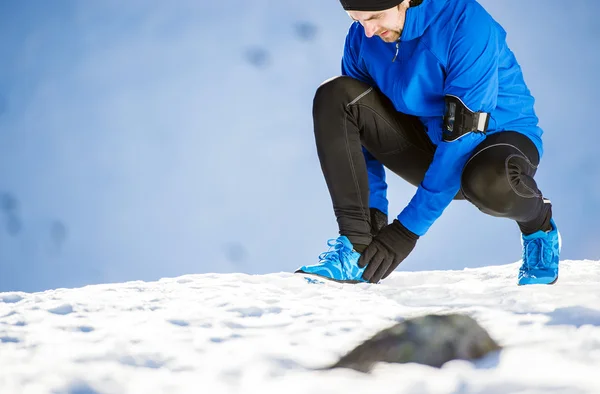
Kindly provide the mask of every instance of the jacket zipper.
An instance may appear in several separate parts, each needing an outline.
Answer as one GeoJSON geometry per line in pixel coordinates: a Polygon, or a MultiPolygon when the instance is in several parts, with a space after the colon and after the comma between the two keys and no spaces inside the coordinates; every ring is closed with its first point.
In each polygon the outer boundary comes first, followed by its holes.
{"type": "Polygon", "coordinates": [[[396,51],[394,56],[392,60],[392,62],[396,62],[395,61],[398,55],[399,49],[400,39],[398,39],[396,43],[396,51]]]}

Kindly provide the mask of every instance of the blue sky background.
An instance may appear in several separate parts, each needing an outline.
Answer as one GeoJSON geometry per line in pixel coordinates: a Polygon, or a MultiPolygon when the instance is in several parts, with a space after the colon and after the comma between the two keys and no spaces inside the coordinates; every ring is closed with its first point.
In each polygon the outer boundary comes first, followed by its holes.
{"type": "MultiPolygon", "coordinates": [[[[60,0],[45,2],[0,0],[0,279],[0,291],[17,290],[31,291],[130,280],[150,280],[189,273],[228,272],[262,273],[288,271],[313,260],[338,233],[313,144],[311,110],[313,92],[322,81],[338,73],[343,41],[350,21],[336,0],[282,3],[265,0],[216,2],[181,0],[169,4],[155,0],[84,2],[60,0]]],[[[541,189],[554,203],[555,217],[563,236],[563,259],[600,259],[600,170],[596,145],[600,58],[600,3],[594,0],[567,2],[555,0],[480,1],[508,32],[508,41],[524,70],[544,132],[545,154],[537,178],[541,189]]],[[[404,270],[454,269],[511,263],[520,259],[519,232],[514,222],[487,217],[465,202],[454,202],[399,269],[404,270]]],[[[390,211],[397,214],[411,198],[415,189],[390,175],[390,211]]]]}

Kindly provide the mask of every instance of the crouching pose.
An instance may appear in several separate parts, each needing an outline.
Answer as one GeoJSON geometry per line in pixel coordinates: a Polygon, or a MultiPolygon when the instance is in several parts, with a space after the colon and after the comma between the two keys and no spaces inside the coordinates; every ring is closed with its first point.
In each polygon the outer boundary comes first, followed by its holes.
{"type": "Polygon", "coordinates": [[[523,255],[517,284],[552,284],[558,279],[560,236],[552,216],[551,202],[545,198],[533,179],[542,154],[542,134],[534,108],[534,99],[526,85],[519,65],[506,42],[504,29],[474,0],[340,0],[353,22],[347,35],[342,62],[342,75],[324,82],[317,90],[313,103],[314,130],[318,155],[339,227],[339,237],[328,242],[330,249],[321,254],[317,264],[300,267],[297,272],[344,282],[378,282],[389,275],[411,252],[418,242],[453,199],[466,199],[485,214],[515,220],[522,234],[523,255]],[[394,220],[388,225],[388,201],[384,167],[418,188],[415,195],[394,220]]]}

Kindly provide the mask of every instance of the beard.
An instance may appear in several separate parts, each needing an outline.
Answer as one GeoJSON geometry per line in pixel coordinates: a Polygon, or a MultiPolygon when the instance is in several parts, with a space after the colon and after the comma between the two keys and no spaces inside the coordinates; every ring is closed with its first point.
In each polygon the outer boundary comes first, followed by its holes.
{"type": "Polygon", "coordinates": [[[381,34],[377,34],[384,42],[389,43],[395,42],[400,38],[401,32],[402,31],[390,30],[386,30],[381,33],[386,33],[383,35],[380,33],[381,34]]]}

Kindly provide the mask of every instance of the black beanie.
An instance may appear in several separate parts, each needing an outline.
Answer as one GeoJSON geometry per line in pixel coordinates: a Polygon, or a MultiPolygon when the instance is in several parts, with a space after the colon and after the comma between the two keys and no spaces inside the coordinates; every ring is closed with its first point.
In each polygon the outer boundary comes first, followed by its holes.
{"type": "Polygon", "coordinates": [[[345,10],[350,11],[380,11],[392,8],[400,4],[404,0],[340,0],[342,5],[345,10]]]}

